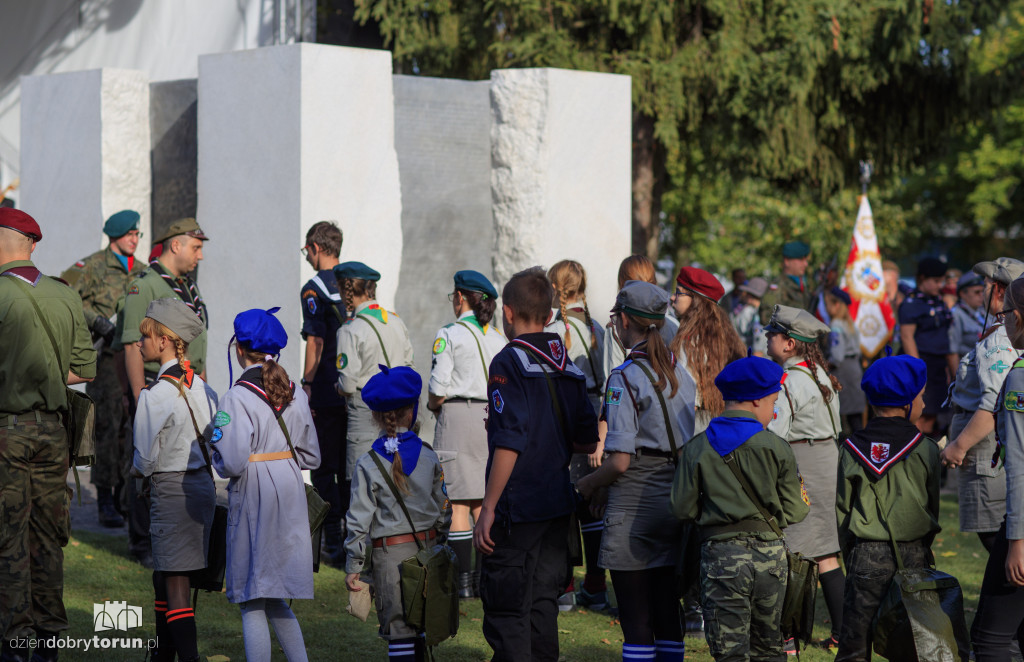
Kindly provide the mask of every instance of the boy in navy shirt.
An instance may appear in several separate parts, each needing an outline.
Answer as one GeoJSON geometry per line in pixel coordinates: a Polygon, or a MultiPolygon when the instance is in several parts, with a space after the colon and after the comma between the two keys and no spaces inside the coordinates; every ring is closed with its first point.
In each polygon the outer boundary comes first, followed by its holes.
{"type": "Polygon", "coordinates": [[[542,269],[532,268],[513,275],[502,292],[504,331],[511,341],[490,363],[488,388],[489,410],[487,425],[489,453],[484,500],[474,532],[474,545],[483,556],[480,592],[484,610],[483,634],[494,651],[493,660],[558,660],[557,598],[568,582],[568,522],[577,505],[568,467],[572,453],[593,453],[598,439],[596,416],[587,398],[585,376],[568,358],[560,336],[542,332],[551,314],[553,290],[542,269]]]}

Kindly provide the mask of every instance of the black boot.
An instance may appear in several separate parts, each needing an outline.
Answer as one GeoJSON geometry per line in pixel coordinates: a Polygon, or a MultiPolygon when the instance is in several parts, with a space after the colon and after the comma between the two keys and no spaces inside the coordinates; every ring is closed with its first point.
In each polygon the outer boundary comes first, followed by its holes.
{"type": "Polygon", "coordinates": [[[31,662],[56,662],[58,658],[58,648],[56,642],[59,634],[54,632],[36,631],[36,647],[31,658],[31,662]]]}
{"type": "Polygon", "coordinates": [[[116,528],[123,527],[125,522],[123,517],[115,508],[113,496],[111,488],[101,488],[97,487],[97,498],[98,518],[101,525],[110,528],[116,528]]]}
{"type": "Polygon", "coordinates": [[[28,657],[24,656],[21,651],[12,649],[0,643],[0,662],[28,662],[28,657]]]}
{"type": "Polygon", "coordinates": [[[464,572],[458,574],[458,595],[460,599],[469,599],[475,597],[473,577],[473,573],[464,572]]]}
{"type": "Polygon", "coordinates": [[[472,585],[474,597],[480,597],[480,572],[481,571],[477,570],[472,573],[472,585]]]}
{"type": "Polygon", "coordinates": [[[344,568],[345,554],[342,542],[342,526],[341,522],[328,522],[324,523],[323,532],[323,545],[321,558],[321,562],[329,566],[336,568],[344,568]]]}

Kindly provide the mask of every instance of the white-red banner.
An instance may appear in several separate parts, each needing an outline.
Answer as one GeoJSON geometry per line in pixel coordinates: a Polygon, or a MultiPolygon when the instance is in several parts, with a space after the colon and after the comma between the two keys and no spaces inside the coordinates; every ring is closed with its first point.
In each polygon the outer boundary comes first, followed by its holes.
{"type": "Polygon", "coordinates": [[[866,194],[860,197],[860,205],[853,233],[853,238],[841,285],[851,295],[850,313],[859,334],[862,353],[868,358],[876,356],[889,341],[895,324],[894,315],[886,295],[880,255],[871,209],[866,194]]]}

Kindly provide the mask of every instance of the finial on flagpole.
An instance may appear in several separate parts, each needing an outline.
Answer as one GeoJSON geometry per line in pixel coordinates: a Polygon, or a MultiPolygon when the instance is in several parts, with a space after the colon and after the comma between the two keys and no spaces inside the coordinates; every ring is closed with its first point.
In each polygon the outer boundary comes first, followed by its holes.
{"type": "Polygon", "coordinates": [[[873,162],[870,160],[861,160],[859,168],[860,172],[860,179],[862,186],[862,193],[866,195],[868,186],[870,182],[871,176],[873,173],[873,162]]]}

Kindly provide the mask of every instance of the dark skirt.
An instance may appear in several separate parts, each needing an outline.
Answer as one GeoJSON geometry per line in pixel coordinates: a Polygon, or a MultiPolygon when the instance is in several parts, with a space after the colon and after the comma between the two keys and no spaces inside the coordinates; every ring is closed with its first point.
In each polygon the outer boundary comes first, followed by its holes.
{"type": "Polygon", "coordinates": [[[150,532],[155,570],[165,572],[188,572],[205,568],[207,564],[208,545],[216,504],[216,490],[212,476],[205,469],[189,472],[164,472],[154,473],[151,478],[150,532]]]}

